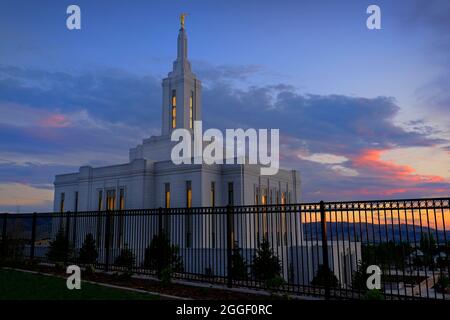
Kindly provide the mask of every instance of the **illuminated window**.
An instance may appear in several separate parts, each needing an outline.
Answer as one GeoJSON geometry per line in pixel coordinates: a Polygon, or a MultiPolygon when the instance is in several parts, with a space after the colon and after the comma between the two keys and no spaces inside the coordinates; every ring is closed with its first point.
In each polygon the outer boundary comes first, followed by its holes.
{"type": "Polygon", "coordinates": [[[174,90],[172,90],[172,128],[176,128],[176,91],[174,90]]]}
{"type": "Polygon", "coordinates": [[[191,181],[186,181],[186,206],[187,208],[191,208],[192,206],[192,190],[191,181]]]}
{"type": "Polygon", "coordinates": [[[120,210],[124,210],[125,208],[125,197],[124,190],[122,187],[119,192],[119,208],[120,210]]]}
{"type": "Polygon", "coordinates": [[[115,210],[116,202],[116,194],[115,190],[108,190],[107,193],[107,197],[106,202],[107,208],[105,208],[109,211],[111,211],[115,210]]]}
{"type": "Polygon", "coordinates": [[[165,208],[170,208],[170,183],[165,183],[165,208]]]}
{"type": "MultiPolygon", "coordinates": [[[[171,205],[170,203],[171,199],[170,188],[170,183],[165,183],[164,187],[165,195],[165,208],[169,209],[171,205]]],[[[171,213],[167,212],[166,213],[163,220],[163,228],[165,233],[168,234],[170,233],[170,214],[171,213]]]]}
{"type": "MultiPolygon", "coordinates": [[[[114,190],[107,190],[106,193],[106,210],[109,211],[114,211],[116,208],[116,191],[114,190]]],[[[109,227],[109,243],[111,244],[113,243],[114,235],[114,215],[110,215],[109,224],[108,229],[109,227]]],[[[105,228],[108,221],[107,219],[105,222],[105,228]]],[[[105,234],[106,236],[106,232],[105,230],[105,234]]]]}
{"type": "Polygon", "coordinates": [[[194,128],[193,127],[193,123],[194,119],[193,120],[193,115],[194,93],[192,90],[191,93],[189,103],[189,117],[190,129],[194,128]]]}
{"type": "MultiPolygon", "coordinates": [[[[262,208],[262,225],[264,237],[267,239],[267,232],[268,234],[267,225],[267,215],[266,208],[262,208]]],[[[261,200],[261,204],[263,205],[267,205],[267,189],[263,188],[261,194],[262,192],[261,200]]]]}
{"type": "MultiPolygon", "coordinates": [[[[192,231],[193,233],[192,226],[192,215],[190,211],[186,213],[186,247],[191,247],[192,245],[192,231]]],[[[192,185],[191,181],[186,181],[186,207],[191,209],[192,205],[192,185]]]]}
{"type": "Polygon", "coordinates": [[[215,182],[211,182],[210,194],[211,206],[214,207],[215,205],[215,182]]]}

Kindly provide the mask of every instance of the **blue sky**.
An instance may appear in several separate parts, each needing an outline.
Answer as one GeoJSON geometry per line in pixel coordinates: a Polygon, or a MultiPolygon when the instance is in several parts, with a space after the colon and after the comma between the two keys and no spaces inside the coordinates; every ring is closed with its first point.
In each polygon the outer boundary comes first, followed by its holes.
{"type": "Polygon", "coordinates": [[[187,12],[186,25],[189,42],[189,55],[194,71],[204,83],[203,117],[207,125],[221,127],[251,126],[258,128],[279,127],[282,138],[282,165],[299,169],[303,180],[303,201],[316,200],[435,196],[450,194],[450,112],[450,5],[448,1],[249,1],[118,1],[3,1],[0,5],[0,211],[47,210],[51,208],[53,174],[76,170],[82,164],[101,165],[127,161],[128,149],[144,138],[159,131],[161,94],[160,79],[166,75],[176,54],[176,40],[180,12],[187,12]],[[71,4],[80,5],[82,17],[82,30],[70,31],[65,28],[66,8],[71,4]],[[366,9],[369,4],[380,5],[382,17],[382,30],[373,31],[366,29],[366,9]]]}

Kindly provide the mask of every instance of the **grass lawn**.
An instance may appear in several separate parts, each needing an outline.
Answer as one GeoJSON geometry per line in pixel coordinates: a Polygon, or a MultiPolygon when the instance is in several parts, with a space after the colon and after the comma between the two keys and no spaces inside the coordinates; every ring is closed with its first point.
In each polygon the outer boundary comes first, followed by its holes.
{"type": "Polygon", "coordinates": [[[67,289],[65,279],[49,276],[28,273],[24,272],[0,269],[0,300],[78,300],[89,300],[93,299],[100,300],[152,300],[160,298],[151,294],[140,293],[124,290],[110,288],[81,281],[81,290],[71,290],[67,289]]]}

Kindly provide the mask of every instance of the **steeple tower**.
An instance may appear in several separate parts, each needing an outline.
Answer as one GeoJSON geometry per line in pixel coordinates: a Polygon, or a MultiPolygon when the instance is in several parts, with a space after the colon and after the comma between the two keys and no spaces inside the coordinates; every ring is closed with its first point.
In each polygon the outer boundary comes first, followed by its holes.
{"type": "Polygon", "coordinates": [[[193,129],[193,123],[197,120],[201,120],[201,83],[191,71],[191,65],[188,59],[188,50],[187,35],[184,22],[186,14],[180,14],[181,25],[179,30],[177,42],[177,58],[173,63],[173,69],[162,82],[163,90],[162,135],[170,135],[172,130],[178,128],[193,129]]]}

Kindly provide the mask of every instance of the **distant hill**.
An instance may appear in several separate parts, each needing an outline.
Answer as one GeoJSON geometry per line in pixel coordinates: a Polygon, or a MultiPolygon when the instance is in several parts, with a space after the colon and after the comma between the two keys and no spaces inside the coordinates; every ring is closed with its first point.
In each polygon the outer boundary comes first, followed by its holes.
{"type": "MultiPolygon", "coordinates": [[[[439,243],[450,242],[450,231],[437,230],[431,228],[401,224],[390,224],[382,225],[366,223],[334,222],[331,222],[327,224],[327,234],[329,240],[334,240],[367,241],[376,243],[389,241],[400,242],[419,243],[422,233],[429,234],[439,243]]],[[[304,235],[306,240],[321,240],[322,235],[320,222],[304,223],[304,235]]]]}
{"type": "MultiPolygon", "coordinates": [[[[10,237],[24,239],[31,239],[32,227],[32,218],[28,216],[26,217],[22,217],[19,215],[17,215],[12,218],[8,218],[7,227],[7,231],[10,237]]],[[[36,239],[46,239],[51,237],[52,227],[52,217],[39,217],[36,221],[36,239]]]]}

